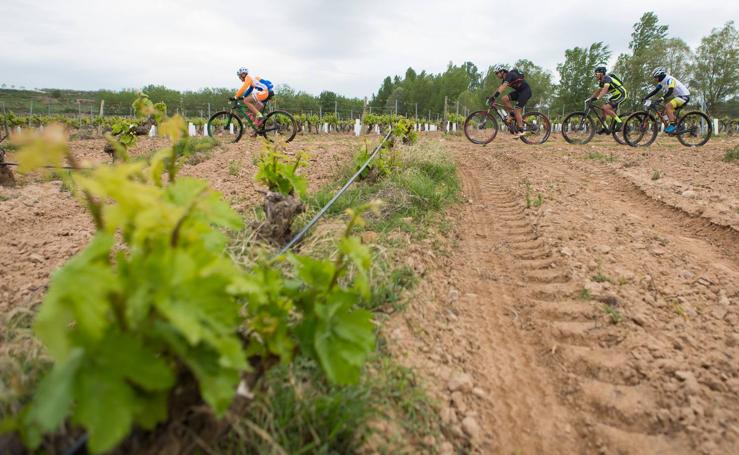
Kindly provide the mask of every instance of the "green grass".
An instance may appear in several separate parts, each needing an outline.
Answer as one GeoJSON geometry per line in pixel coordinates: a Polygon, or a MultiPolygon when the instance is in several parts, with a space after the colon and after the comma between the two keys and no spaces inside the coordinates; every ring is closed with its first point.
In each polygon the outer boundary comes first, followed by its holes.
{"type": "MultiPolygon", "coordinates": [[[[222,443],[214,451],[218,453],[316,453],[320,454],[369,453],[415,453],[427,450],[421,441],[431,438],[439,443],[445,431],[436,413],[434,405],[419,385],[412,371],[399,366],[387,352],[384,339],[380,335],[377,351],[358,385],[341,387],[328,384],[318,366],[303,358],[293,365],[274,368],[263,378],[254,402],[222,443]]],[[[340,226],[345,209],[379,199],[383,201],[380,215],[367,214],[365,226],[356,228],[357,233],[372,232],[367,241],[372,251],[373,263],[371,271],[372,297],[361,305],[377,314],[376,321],[381,325],[385,314],[404,310],[408,294],[419,280],[413,269],[402,262],[408,238],[423,239],[431,232],[442,233],[452,226],[443,216],[443,209],[457,200],[459,185],[455,166],[439,143],[430,143],[397,149],[396,159],[388,175],[354,183],[327,213],[326,217],[301,245],[301,254],[323,256],[332,249],[332,226],[340,226]],[[320,234],[321,224],[327,230],[320,234]]],[[[333,182],[305,199],[309,210],[295,224],[304,223],[331,198],[353,170],[348,167],[333,182]]],[[[247,255],[253,254],[253,247],[242,248],[234,241],[236,249],[247,255]]]]}
{"type": "Polygon", "coordinates": [[[662,176],[660,171],[655,169],[651,177],[651,180],[655,181],[660,179],[662,176]]]}
{"type": "MultiPolygon", "coordinates": [[[[379,267],[377,272],[373,272],[373,276],[376,278],[381,274],[383,275],[379,283],[373,290],[371,301],[367,305],[367,309],[374,311],[402,310],[404,307],[404,303],[401,299],[403,291],[412,289],[418,283],[418,278],[410,267],[404,265],[388,271],[386,267],[379,267]]],[[[381,264],[387,266],[390,264],[381,264]]]]}
{"type": "MultiPolygon", "coordinates": [[[[383,200],[380,216],[366,216],[367,222],[366,229],[381,233],[396,229],[423,236],[422,230],[428,219],[447,205],[457,200],[459,189],[456,168],[439,144],[429,143],[402,148],[398,155],[396,164],[392,172],[385,177],[373,182],[357,182],[345,192],[339,200],[328,210],[327,215],[332,216],[343,213],[346,209],[374,199],[383,200]],[[408,218],[414,219],[410,224],[408,218]]],[[[326,186],[307,198],[307,205],[316,211],[327,203],[338,188],[337,183],[326,186]]]]}
{"type": "Polygon", "coordinates": [[[598,283],[608,282],[612,282],[612,280],[601,272],[599,272],[599,273],[593,276],[592,275],[592,280],[598,283]]]}
{"type": "Polygon", "coordinates": [[[238,176],[240,168],[240,164],[238,161],[234,160],[230,160],[228,166],[228,171],[229,175],[234,176],[238,176]]]}
{"type": "Polygon", "coordinates": [[[612,323],[616,324],[620,323],[623,319],[623,317],[619,311],[615,306],[605,303],[604,305],[604,309],[607,314],[610,318],[612,323]]]}
{"type": "Polygon", "coordinates": [[[185,163],[192,165],[195,165],[207,160],[212,156],[213,150],[219,143],[216,138],[206,137],[191,137],[186,140],[178,142],[175,146],[175,150],[178,157],[186,157],[185,163]]]}
{"type": "Polygon", "coordinates": [[[585,288],[582,288],[579,294],[579,298],[582,300],[589,300],[592,298],[591,294],[589,290],[585,288]]]}
{"type": "Polygon", "coordinates": [[[731,162],[739,160],[739,146],[737,146],[732,149],[728,150],[727,150],[723,158],[724,163],[725,162],[731,162]]]}
{"type": "Polygon", "coordinates": [[[615,157],[612,153],[608,154],[606,154],[596,151],[592,151],[594,152],[590,152],[586,159],[602,161],[607,162],[613,162],[615,161],[615,157]]]}
{"type": "Polygon", "coordinates": [[[432,404],[417,386],[415,377],[411,371],[398,365],[387,357],[376,356],[366,367],[366,372],[359,384],[350,386],[335,386],[327,383],[313,362],[303,359],[298,360],[291,365],[275,367],[268,372],[259,385],[256,397],[227,438],[221,441],[216,449],[217,453],[238,453],[337,454],[360,453],[360,448],[371,448],[373,453],[397,453],[398,448],[413,445],[407,439],[409,434],[415,437],[436,437],[439,433],[440,423],[432,404]],[[375,427],[390,429],[378,438],[372,438],[375,427]]]}

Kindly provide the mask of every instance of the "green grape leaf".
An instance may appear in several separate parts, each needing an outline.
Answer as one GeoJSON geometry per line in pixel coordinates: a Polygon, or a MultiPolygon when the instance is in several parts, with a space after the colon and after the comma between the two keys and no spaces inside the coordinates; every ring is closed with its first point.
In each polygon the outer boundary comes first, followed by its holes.
{"type": "Polygon", "coordinates": [[[37,390],[25,419],[38,425],[43,432],[50,432],[56,430],[68,414],[73,401],[73,387],[74,381],[84,356],[84,350],[80,348],[74,348],[64,361],[56,363],[50,371],[39,384],[37,390]]]}
{"type": "Polygon", "coordinates": [[[369,298],[370,293],[368,273],[371,266],[371,254],[369,250],[361,241],[358,237],[344,237],[338,241],[338,249],[356,265],[357,272],[354,283],[364,298],[369,298]]]}
{"type": "Polygon", "coordinates": [[[130,431],[136,409],[135,393],[123,378],[101,368],[90,365],[79,372],[75,393],[76,403],[74,414],[74,420],[85,427],[89,434],[88,448],[93,453],[100,453],[108,451],[115,447],[130,431]]]}
{"type": "Polygon", "coordinates": [[[371,313],[365,310],[351,308],[357,301],[357,296],[343,291],[332,293],[327,304],[316,305],[315,310],[317,321],[314,328],[314,346],[319,362],[330,381],[339,384],[352,384],[358,381],[362,366],[375,345],[374,330],[371,313]]]}
{"type": "Polygon", "coordinates": [[[314,259],[306,256],[294,255],[288,255],[289,261],[295,265],[297,269],[297,273],[300,279],[310,286],[319,289],[328,290],[335,272],[335,267],[333,263],[328,261],[314,259]]]}
{"type": "Polygon", "coordinates": [[[175,382],[175,375],[165,361],[155,352],[147,348],[140,339],[134,338],[131,334],[118,333],[109,335],[99,344],[99,349],[96,353],[103,368],[120,377],[124,377],[148,391],[159,391],[169,389],[175,382]]]}
{"type": "Polygon", "coordinates": [[[114,240],[112,236],[99,232],[84,250],[72,259],[61,269],[54,274],[51,284],[34,324],[34,330],[47,347],[54,358],[59,361],[64,359],[69,351],[69,333],[74,330],[91,339],[101,339],[103,332],[110,322],[108,316],[110,308],[109,296],[119,291],[120,283],[110,267],[108,259],[114,240]],[[74,319],[75,327],[69,327],[74,319]]]}

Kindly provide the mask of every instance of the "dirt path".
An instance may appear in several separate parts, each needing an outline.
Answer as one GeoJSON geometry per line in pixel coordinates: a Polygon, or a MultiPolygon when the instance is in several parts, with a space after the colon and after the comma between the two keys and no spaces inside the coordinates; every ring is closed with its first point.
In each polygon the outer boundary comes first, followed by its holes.
{"type": "MultiPolygon", "coordinates": [[[[675,203],[629,178],[628,155],[605,161],[588,159],[588,150],[569,148],[557,153],[502,140],[484,149],[455,139],[448,144],[458,162],[466,202],[455,216],[458,222],[456,243],[449,258],[426,260],[431,271],[410,309],[392,325],[391,338],[398,342],[397,355],[424,372],[443,404],[442,417],[455,433],[467,433],[478,453],[733,453],[739,443],[739,234],[735,218],[724,209],[734,203],[730,197],[708,199],[700,211],[675,203]]],[[[428,253],[419,250],[413,259],[416,263],[428,253]]],[[[671,175],[681,175],[679,165],[668,170],[671,175]]]]}
{"type": "MultiPolygon", "coordinates": [[[[89,217],[71,194],[63,188],[60,181],[45,181],[37,174],[19,177],[17,187],[0,187],[0,290],[0,313],[19,307],[29,308],[39,302],[47,287],[50,274],[86,245],[93,232],[93,226],[89,217]]],[[[258,192],[259,186],[254,180],[256,169],[253,160],[261,148],[261,142],[251,139],[234,144],[225,144],[216,148],[208,159],[195,164],[185,164],[181,170],[183,174],[205,179],[230,202],[235,209],[245,214],[263,198],[258,192]]],[[[301,136],[288,146],[288,153],[303,151],[308,153],[310,161],[305,171],[311,191],[332,180],[343,166],[347,165],[364,138],[345,135],[301,136]]],[[[70,143],[75,155],[88,166],[111,160],[102,151],[105,140],[83,140],[70,143]]],[[[165,146],[168,141],[160,138],[140,138],[131,155],[143,154],[165,146]]],[[[374,135],[369,140],[378,140],[374,135]]]]}

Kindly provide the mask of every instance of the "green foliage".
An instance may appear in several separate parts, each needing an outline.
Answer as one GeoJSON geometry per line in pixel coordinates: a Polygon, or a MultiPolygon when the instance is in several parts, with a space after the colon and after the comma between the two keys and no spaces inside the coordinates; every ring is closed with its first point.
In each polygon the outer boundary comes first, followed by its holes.
{"type": "Polygon", "coordinates": [[[739,146],[737,146],[732,149],[727,150],[723,158],[724,163],[725,162],[731,162],[739,160],[739,146]]]}
{"type": "Polygon", "coordinates": [[[595,91],[596,81],[593,68],[608,61],[611,52],[607,45],[602,42],[595,42],[587,48],[576,47],[565,51],[565,61],[556,66],[560,76],[560,83],[558,87],[556,100],[557,110],[573,111],[582,109],[583,101],[595,91]]]}
{"type": "Polygon", "coordinates": [[[418,135],[414,128],[415,124],[408,119],[404,118],[399,118],[395,123],[393,127],[393,136],[401,140],[403,144],[410,145],[414,144],[418,139],[418,135]]]}
{"type": "Polygon", "coordinates": [[[88,176],[74,175],[75,184],[86,197],[98,229],[90,244],[55,274],[33,327],[38,337],[43,341],[56,365],[41,382],[29,407],[19,417],[18,426],[29,446],[38,446],[42,434],[56,430],[67,415],[89,431],[91,452],[109,451],[136,425],[149,429],[166,418],[168,397],[181,368],[188,369],[198,381],[203,399],[220,415],[227,409],[242,371],[248,367],[237,331],[240,323],[238,296],[229,289],[242,273],[222,252],[227,239],[218,228],[239,229],[241,218],[200,180],[170,176],[171,185],[163,186],[161,160],[172,153],[171,147],[157,154],[149,167],[140,162],[99,167],[88,176]],[[113,240],[116,233],[121,234],[122,245],[113,240]]]}
{"type": "MultiPolygon", "coordinates": [[[[166,419],[174,386],[191,376],[197,382],[200,395],[218,417],[228,410],[243,372],[249,370],[248,356],[276,357],[289,363],[297,352],[316,360],[331,383],[348,384],[358,381],[364,362],[376,346],[371,313],[357,307],[371,299],[369,280],[371,257],[366,246],[350,235],[354,226],[362,224],[361,213],[375,205],[348,211],[349,219],[344,235],[337,240],[335,258],[323,260],[291,254],[282,259],[292,266],[288,269],[277,269],[265,261],[246,273],[224,251],[228,239],[225,232],[242,228],[242,219],[202,180],[176,176],[178,155],[194,146],[184,133],[184,121],[179,116],[161,121],[160,128],[175,144],[154,154],[149,163],[126,161],[73,176],[77,193],[85,200],[96,224],[96,233],[89,245],[55,273],[34,324],[34,332],[47,348],[54,365],[39,384],[30,404],[14,417],[3,422],[3,428],[18,431],[29,448],[38,447],[44,434],[56,431],[67,418],[89,431],[88,449],[95,454],[113,449],[136,426],[150,430],[166,419]]],[[[48,138],[28,142],[18,157],[29,170],[65,158],[75,161],[64,141],[50,142],[48,138]]]]}
{"type": "Polygon", "coordinates": [[[132,105],[137,116],[141,118],[153,118],[158,124],[166,117],[167,113],[166,103],[162,102],[153,103],[147,94],[142,91],[132,105]]]}
{"type": "Polygon", "coordinates": [[[611,323],[616,324],[620,323],[623,319],[622,315],[614,303],[605,302],[604,305],[604,310],[609,317],[611,321],[611,323]]]}
{"type": "Polygon", "coordinates": [[[721,28],[712,30],[710,34],[702,39],[701,44],[696,51],[695,62],[692,68],[695,86],[703,96],[709,112],[714,112],[714,106],[729,98],[735,98],[739,88],[739,33],[735,27],[734,22],[730,21],[721,28]]]}
{"type": "Polygon", "coordinates": [[[278,149],[280,146],[265,141],[264,148],[256,160],[256,164],[258,169],[255,179],[259,182],[264,184],[268,187],[270,191],[277,192],[286,195],[292,195],[296,193],[299,197],[303,198],[307,189],[307,182],[306,178],[297,174],[299,167],[305,166],[306,156],[302,154],[298,154],[294,159],[278,149]]]}
{"type": "MultiPolygon", "coordinates": [[[[397,164],[397,154],[389,146],[385,145],[378,152],[374,159],[368,163],[358,178],[360,180],[368,179],[377,180],[390,174],[397,164]]],[[[369,159],[372,153],[367,142],[359,150],[355,155],[353,161],[353,173],[356,173],[369,159]]]]}
{"type": "Polygon", "coordinates": [[[659,19],[654,12],[646,12],[641,17],[639,21],[634,24],[629,45],[631,52],[619,55],[614,70],[621,78],[630,94],[625,103],[625,109],[637,109],[640,104],[641,97],[653,89],[654,83],[650,72],[657,66],[667,66],[670,71],[675,71],[675,75],[684,70],[685,63],[689,61],[689,50],[682,40],[676,39],[667,39],[668,26],[659,24],[659,19]]]}
{"type": "Polygon", "coordinates": [[[349,384],[357,381],[366,358],[374,348],[375,340],[371,313],[356,306],[370,299],[369,272],[371,261],[369,250],[357,238],[350,235],[354,226],[363,224],[360,213],[375,206],[367,204],[356,211],[348,209],[349,221],[343,235],[336,243],[337,253],[335,259],[331,260],[288,254],[285,258],[292,267],[293,273],[289,279],[267,263],[259,264],[235,287],[247,296],[247,309],[250,317],[246,324],[250,334],[250,354],[278,356],[284,363],[290,361],[296,348],[317,362],[332,383],[349,384]],[[301,318],[293,317],[296,311],[301,318]]]}

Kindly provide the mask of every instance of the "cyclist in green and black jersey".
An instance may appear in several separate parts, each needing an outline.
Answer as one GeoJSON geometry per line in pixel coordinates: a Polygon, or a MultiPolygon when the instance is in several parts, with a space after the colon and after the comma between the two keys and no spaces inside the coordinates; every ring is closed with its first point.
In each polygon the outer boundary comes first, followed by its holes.
{"type": "MultiPolygon", "coordinates": [[[[604,121],[611,117],[614,119],[612,127],[616,132],[620,129],[622,121],[617,113],[618,107],[626,98],[627,92],[619,78],[612,74],[608,75],[606,67],[600,66],[595,69],[595,76],[599,83],[599,88],[595,90],[589,99],[594,101],[608,94],[609,98],[603,105],[604,121]]],[[[611,132],[601,129],[598,134],[608,134],[611,132]]]]}

